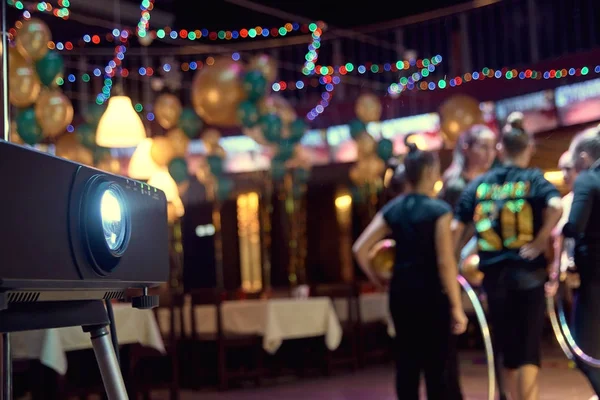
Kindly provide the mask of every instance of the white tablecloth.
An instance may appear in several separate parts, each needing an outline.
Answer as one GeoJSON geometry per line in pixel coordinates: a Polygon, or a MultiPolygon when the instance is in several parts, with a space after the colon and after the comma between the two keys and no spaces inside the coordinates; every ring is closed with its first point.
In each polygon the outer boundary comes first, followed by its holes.
{"type": "MultiPolygon", "coordinates": [[[[53,329],[11,333],[11,343],[13,359],[38,359],[44,365],[62,375],[66,374],[67,368],[66,352],[93,348],[88,333],[84,333],[81,327],[69,327],[53,329]]],[[[126,304],[117,304],[113,306],[119,344],[130,344],[137,343],[154,348],[163,353],[165,352],[164,344],[152,310],[137,310],[126,304]]]]}
{"type": "MultiPolygon", "coordinates": [[[[228,301],[222,303],[223,331],[240,334],[254,334],[263,336],[263,348],[270,353],[275,353],[279,348],[283,340],[319,336],[324,335],[327,347],[331,350],[335,350],[341,342],[342,332],[341,326],[330,298],[312,298],[308,299],[283,299],[228,301]]],[[[195,306],[196,333],[216,333],[216,307],[209,305],[195,306]]],[[[167,334],[169,330],[169,310],[161,309],[158,316],[161,330],[167,334]]],[[[184,307],[184,319],[183,328],[188,336],[191,332],[191,322],[189,317],[189,308],[184,307]]],[[[175,326],[179,327],[179,313],[176,313],[175,326]]]]}
{"type": "MultiPolygon", "coordinates": [[[[361,294],[359,298],[359,303],[361,318],[362,321],[368,323],[380,321],[385,322],[389,321],[390,316],[389,312],[388,297],[388,293],[378,292],[370,293],[361,294]]],[[[341,321],[346,321],[348,318],[348,301],[345,299],[336,299],[334,302],[335,309],[338,316],[341,321]]]]}

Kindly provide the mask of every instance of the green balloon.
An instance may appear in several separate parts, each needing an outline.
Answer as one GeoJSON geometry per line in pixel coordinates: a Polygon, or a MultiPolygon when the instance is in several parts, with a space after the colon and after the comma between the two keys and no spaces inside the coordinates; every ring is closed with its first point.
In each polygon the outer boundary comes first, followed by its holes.
{"type": "Polygon", "coordinates": [[[219,201],[223,201],[227,199],[230,195],[232,192],[234,188],[234,181],[228,178],[221,178],[217,183],[217,187],[216,194],[217,198],[219,201]]]}
{"type": "Polygon", "coordinates": [[[89,104],[87,109],[84,113],[84,117],[87,122],[94,126],[97,125],[105,111],[107,106],[94,104],[89,104]]]}
{"type": "Polygon", "coordinates": [[[307,183],[310,177],[310,171],[306,169],[302,168],[296,168],[294,171],[294,181],[298,183],[299,184],[303,184],[307,183]]]}
{"type": "Polygon", "coordinates": [[[36,70],[41,82],[47,86],[51,86],[55,82],[56,78],[63,75],[64,71],[64,61],[62,57],[58,52],[54,51],[48,51],[43,58],[36,62],[36,70]]]}
{"type": "Polygon", "coordinates": [[[283,139],[280,143],[274,158],[278,160],[283,162],[287,161],[293,157],[296,144],[292,142],[288,139],[283,139]]]}
{"type": "Polygon", "coordinates": [[[262,116],[259,121],[261,126],[264,138],[268,141],[276,144],[280,142],[282,137],[282,129],[283,125],[281,119],[278,115],[274,114],[268,114],[262,116]]]}
{"type": "Polygon", "coordinates": [[[35,112],[33,108],[28,108],[21,111],[17,116],[16,121],[17,127],[17,131],[23,142],[30,145],[34,145],[38,143],[42,140],[43,136],[42,128],[41,128],[36,119],[35,112]]]}
{"type": "Polygon", "coordinates": [[[207,158],[207,162],[211,173],[215,176],[220,176],[223,174],[224,166],[224,162],[222,158],[216,155],[209,155],[207,158]]]}
{"type": "Polygon", "coordinates": [[[350,121],[349,125],[350,127],[350,134],[352,138],[356,140],[362,133],[366,131],[366,125],[361,121],[357,119],[350,121]]]}
{"type": "Polygon", "coordinates": [[[184,108],[181,113],[178,126],[190,139],[197,137],[202,129],[203,123],[201,119],[197,115],[194,110],[188,108],[184,108]]]}
{"type": "Polygon", "coordinates": [[[273,179],[278,182],[283,180],[285,176],[286,171],[285,162],[275,158],[271,160],[271,174],[273,179]]]}
{"type": "Polygon", "coordinates": [[[391,140],[384,138],[379,141],[377,145],[377,154],[382,160],[387,162],[393,155],[393,143],[391,140]]]}
{"type": "Polygon", "coordinates": [[[307,130],[307,124],[301,119],[297,119],[291,123],[290,128],[290,140],[291,140],[297,143],[301,141],[302,138],[307,130]]]}
{"type": "Polygon", "coordinates": [[[261,72],[257,70],[253,70],[246,73],[244,77],[243,83],[243,87],[248,97],[251,101],[255,101],[264,96],[266,92],[267,88],[267,80],[261,72]]]}
{"type": "Polygon", "coordinates": [[[188,179],[188,166],[186,160],[183,158],[175,158],[168,164],[168,169],[171,176],[177,184],[184,182],[188,179]]]}
{"type": "Polygon", "coordinates": [[[250,128],[255,126],[259,122],[260,116],[257,106],[251,101],[245,101],[240,103],[237,111],[238,117],[243,127],[250,128]]]}
{"type": "Polygon", "coordinates": [[[352,187],[351,190],[351,194],[353,203],[360,204],[364,203],[366,199],[364,192],[364,191],[357,187],[352,187]]]}
{"type": "Polygon", "coordinates": [[[92,150],[96,148],[96,128],[87,123],[84,123],[76,128],[75,134],[79,142],[85,147],[92,150]]]}

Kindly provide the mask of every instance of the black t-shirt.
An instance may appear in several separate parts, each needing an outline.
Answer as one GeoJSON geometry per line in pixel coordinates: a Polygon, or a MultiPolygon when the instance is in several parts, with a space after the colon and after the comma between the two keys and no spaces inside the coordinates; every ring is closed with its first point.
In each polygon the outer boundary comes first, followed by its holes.
{"type": "Polygon", "coordinates": [[[575,251],[575,262],[583,280],[600,280],[600,271],[597,270],[600,263],[600,166],[590,170],[581,172],[575,181],[572,206],[568,221],[562,230],[565,237],[575,238],[576,242],[575,251]]]}
{"type": "Polygon", "coordinates": [[[525,260],[519,254],[520,248],[534,239],[543,224],[543,212],[551,198],[560,196],[558,190],[544,178],[542,172],[536,169],[525,169],[513,166],[502,166],[494,169],[471,182],[463,193],[455,211],[455,218],[465,224],[474,222],[478,241],[478,252],[480,259],[480,270],[486,274],[495,275],[509,287],[516,289],[527,289],[539,286],[545,282],[547,261],[543,254],[533,260],[525,260]]]}
{"type": "Polygon", "coordinates": [[[444,183],[444,185],[437,197],[446,202],[454,209],[459,201],[462,194],[469,182],[462,176],[451,179],[444,183]]]}
{"type": "Polygon", "coordinates": [[[398,197],[389,202],[381,211],[382,215],[392,232],[392,237],[396,242],[396,254],[394,272],[390,287],[390,291],[409,289],[424,289],[435,292],[442,292],[442,287],[438,272],[437,255],[435,241],[435,230],[437,220],[442,216],[451,212],[451,208],[443,201],[419,194],[406,194],[398,197]]]}

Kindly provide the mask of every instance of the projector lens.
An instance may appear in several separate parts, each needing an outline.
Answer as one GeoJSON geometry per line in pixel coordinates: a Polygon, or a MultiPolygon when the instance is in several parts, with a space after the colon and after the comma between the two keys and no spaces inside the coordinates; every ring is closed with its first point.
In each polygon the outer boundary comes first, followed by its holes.
{"type": "Polygon", "coordinates": [[[100,210],[105,241],[109,249],[114,252],[120,252],[124,246],[126,237],[127,229],[126,223],[127,219],[125,214],[126,208],[124,205],[124,200],[116,187],[112,186],[105,190],[102,196],[100,204],[100,210]]]}
{"type": "Polygon", "coordinates": [[[120,185],[103,175],[95,175],[88,180],[81,199],[81,218],[82,238],[86,244],[89,260],[92,266],[100,275],[105,276],[113,272],[118,265],[121,258],[128,248],[132,230],[129,201],[126,193],[120,185]]]}

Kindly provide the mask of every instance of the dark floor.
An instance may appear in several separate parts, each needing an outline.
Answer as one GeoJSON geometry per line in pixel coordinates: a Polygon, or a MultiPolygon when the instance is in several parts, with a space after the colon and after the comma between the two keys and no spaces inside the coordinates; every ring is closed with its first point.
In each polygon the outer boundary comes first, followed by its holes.
{"type": "MultiPolygon", "coordinates": [[[[286,383],[271,384],[264,388],[231,390],[223,393],[213,392],[204,392],[200,393],[184,392],[182,400],[200,399],[205,400],[324,400],[391,400],[396,398],[393,389],[393,366],[368,368],[355,373],[342,374],[329,378],[298,380],[286,383]]],[[[588,400],[592,394],[586,382],[577,370],[570,368],[567,360],[557,351],[547,351],[540,380],[541,381],[541,400],[588,400]]],[[[483,360],[483,354],[471,353],[462,355],[461,360],[462,385],[466,399],[475,400],[487,400],[487,367],[483,360]]],[[[168,398],[157,393],[154,399],[168,398]]]]}

